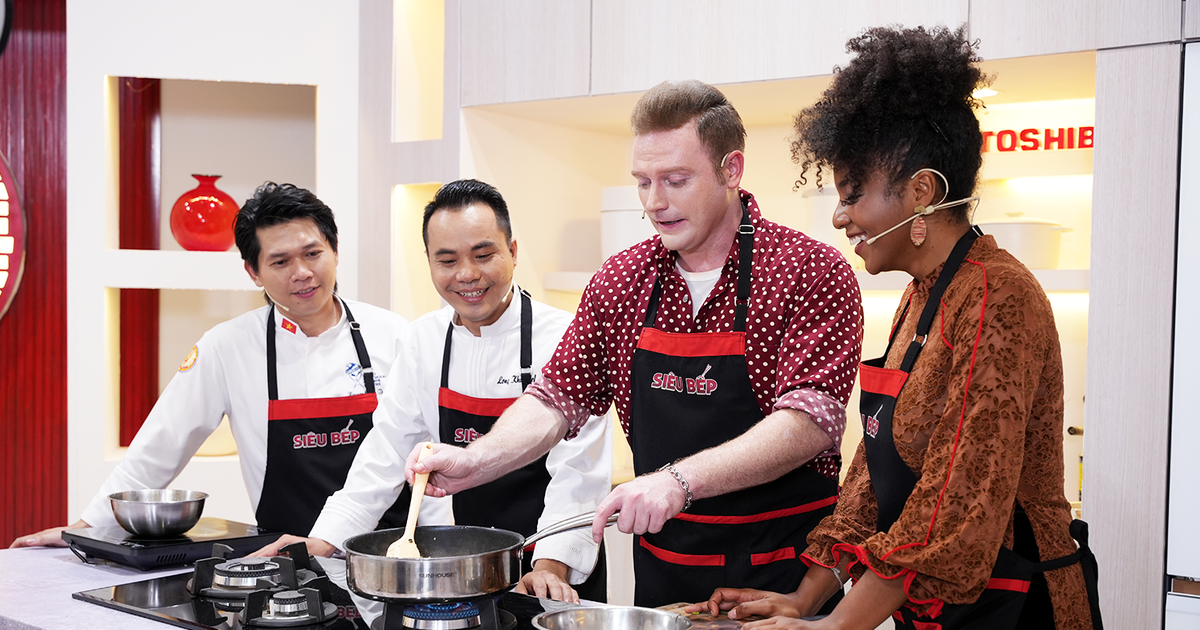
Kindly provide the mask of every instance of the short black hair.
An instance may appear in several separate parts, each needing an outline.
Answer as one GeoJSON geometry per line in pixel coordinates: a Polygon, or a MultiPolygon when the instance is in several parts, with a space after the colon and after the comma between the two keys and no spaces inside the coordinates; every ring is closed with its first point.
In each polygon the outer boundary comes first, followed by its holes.
{"type": "Polygon", "coordinates": [[[261,245],[257,233],[258,229],[307,218],[313,220],[335,253],[338,247],[337,228],[332,210],[311,192],[288,183],[278,184],[268,181],[258,187],[252,197],[246,201],[237,214],[234,224],[235,241],[242,259],[258,274],[261,245]]]}
{"type": "MultiPolygon", "coordinates": [[[[981,164],[982,135],[974,111],[983,104],[971,94],[991,81],[978,67],[977,43],[967,41],[965,26],[952,31],[942,25],[932,29],[872,28],[847,43],[846,48],[854,57],[846,68],[835,68],[834,80],[818,102],[795,116],[791,158],[802,168],[797,186],[807,183],[805,175],[814,166],[817,187],[822,185],[822,167],[844,169],[851,189],[857,192],[871,172],[879,170],[894,188],[922,168],[935,168],[945,176],[949,186],[946,202],[972,196],[981,164]]],[[[968,205],[951,210],[966,219],[968,205]]]]}
{"type": "Polygon", "coordinates": [[[428,225],[433,214],[440,210],[458,210],[475,203],[485,203],[493,210],[498,226],[505,235],[507,244],[512,241],[511,222],[507,205],[499,191],[489,184],[473,179],[463,179],[448,183],[439,188],[434,198],[425,207],[423,216],[422,233],[424,244],[428,248],[428,225]]]}

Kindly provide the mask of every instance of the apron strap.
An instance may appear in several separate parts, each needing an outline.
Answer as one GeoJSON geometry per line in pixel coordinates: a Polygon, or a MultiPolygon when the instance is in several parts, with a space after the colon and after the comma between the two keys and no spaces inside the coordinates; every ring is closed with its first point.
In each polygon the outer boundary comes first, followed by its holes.
{"type": "MultiPolygon", "coordinates": [[[[520,345],[520,375],[522,386],[522,394],[532,382],[532,308],[531,297],[525,290],[517,287],[521,302],[520,345]]],[[[452,317],[447,329],[442,361],[440,388],[448,389],[448,381],[454,325],[452,317]]]]}
{"type": "Polygon", "coordinates": [[[983,233],[976,225],[969,230],[959,239],[944,265],[943,269],[931,290],[927,303],[919,318],[916,333],[907,349],[900,370],[910,372],[927,339],[934,317],[940,309],[941,298],[960,266],[974,242],[983,233]]]}
{"type": "MultiPolygon", "coordinates": [[[[364,382],[365,392],[371,394],[376,393],[373,370],[363,337],[360,331],[361,327],[354,318],[345,301],[337,297],[346,313],[347,322],[350,327],[351,336],[361,368],[364,382]]],[[[266,326],[266,352],[268,393],[269,401],[279,400],[276,365],[277,361],[275,318],[276,305],[272,304],[268,316],[266,326]]]]}
{"type": "MultiPolygon", "coordinates": [[[[751,222],[749,214],[743,204],[743,215],[737,231],[737,238],[739,246],[739,258],[737,288],[735,303],[736,311],[733,332],[745,332],[750,292],[751,288],[751,270],[753,250],[753,237],[755,229],[751,222]]],[[[643,325],[647,328],[653,328],[656,320],[658,307],[661,295],[661,283],[657,278],[648,305],[643,325]]]]}
{"type": "Polygon", "coordinates": [[[531,296],[523,289],[519,289],[521,301],[520,356],[520,368],[521,388],[522,394],[532,382],[532,311],[531,296]]]}

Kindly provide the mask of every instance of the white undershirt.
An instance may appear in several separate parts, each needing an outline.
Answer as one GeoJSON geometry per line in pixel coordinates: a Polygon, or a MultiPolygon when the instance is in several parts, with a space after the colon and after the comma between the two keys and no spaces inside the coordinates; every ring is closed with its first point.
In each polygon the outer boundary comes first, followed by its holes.
{"type": "Polygon", "coordinates": [[[700,272],[686,272],[677,262],[676,269],[684,279],[688,287],[692,304],[693,318],[695,318],[704,302],[708,297],[720,277],[722,271],[721,267],[708,271],[700,272]]]}

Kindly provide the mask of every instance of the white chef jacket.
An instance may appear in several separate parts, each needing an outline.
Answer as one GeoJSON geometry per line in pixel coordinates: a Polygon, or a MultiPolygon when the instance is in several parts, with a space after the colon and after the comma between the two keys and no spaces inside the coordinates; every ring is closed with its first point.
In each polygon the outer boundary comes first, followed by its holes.
{"type": "MultiPolygon", "coordinates": [[[[243,479],[255,513],[261,495],[266,467],[268,411],[266,351],[266,322],[270,307],[264,306],[213,327],[196,343],[194,361],[189,357],[162,393],[123,458],[82,514],[82,519],[93,526],[116,526],[107,495],[125,490],[167,487],[227,414],[237,447],[243,479]]],[[[366,392],[345,312],[345,308],[337,325],[315,337],[308,337],[279,310],[275,315],[278,389],[280,399],[343,397],[366,392]]],[[[377,394],[386,391],[388,369],[395,361],[409,323],[399,315],[366,303],[345,301],[359,325],[374,370],[377,394]]]]}
{"type": "MultiPolygon", "coordinates": [[[[403,480],[406,458],[420,441],[440,441],[438,398],[446,331],[455,314],[451,305],[424,315],[412,323],[396,365],[391,368],[394,380],[373,417],[375,429],[364,439],[343,488],[328,499],[310,534],[341,548],[347,537],[371,531],[398,494],[397,479],[403,480]]],[[[478,398],[513,398],[521,396],[520,363],[520,316],[522,301],[516,295],[496,323],[482,327],[478,338],[460,324],[454,326],[448,387],[457,393],[478,398]]],[[[546,466],[551,476],[538,528],[593,510],[611,489],[611,422],[604,418],[587,423],[576,438],[561,442],[549,451],[546,466]]],[[[582,584],[595,566],[598,550],[589,528],[560,534],[538,541],[533,559],[550,558],[570,566],[569,583],[582,584]]],[[[572,317],[569,313],[532,300],[532,370],[535,380],[551,357],[572,317]]]]}

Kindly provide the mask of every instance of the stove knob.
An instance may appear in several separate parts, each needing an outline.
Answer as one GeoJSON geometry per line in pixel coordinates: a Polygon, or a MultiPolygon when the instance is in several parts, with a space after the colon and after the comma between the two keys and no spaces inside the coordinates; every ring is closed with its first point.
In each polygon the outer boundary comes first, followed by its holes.
{"type": "Polygon", "coordinates": [[[301,616],[307,614],[308,611],[307,600],[305,595],[296,591],[283,591],[273,595],[269,603],[269,610],[271,615],[276,616],[301,616]]]}

